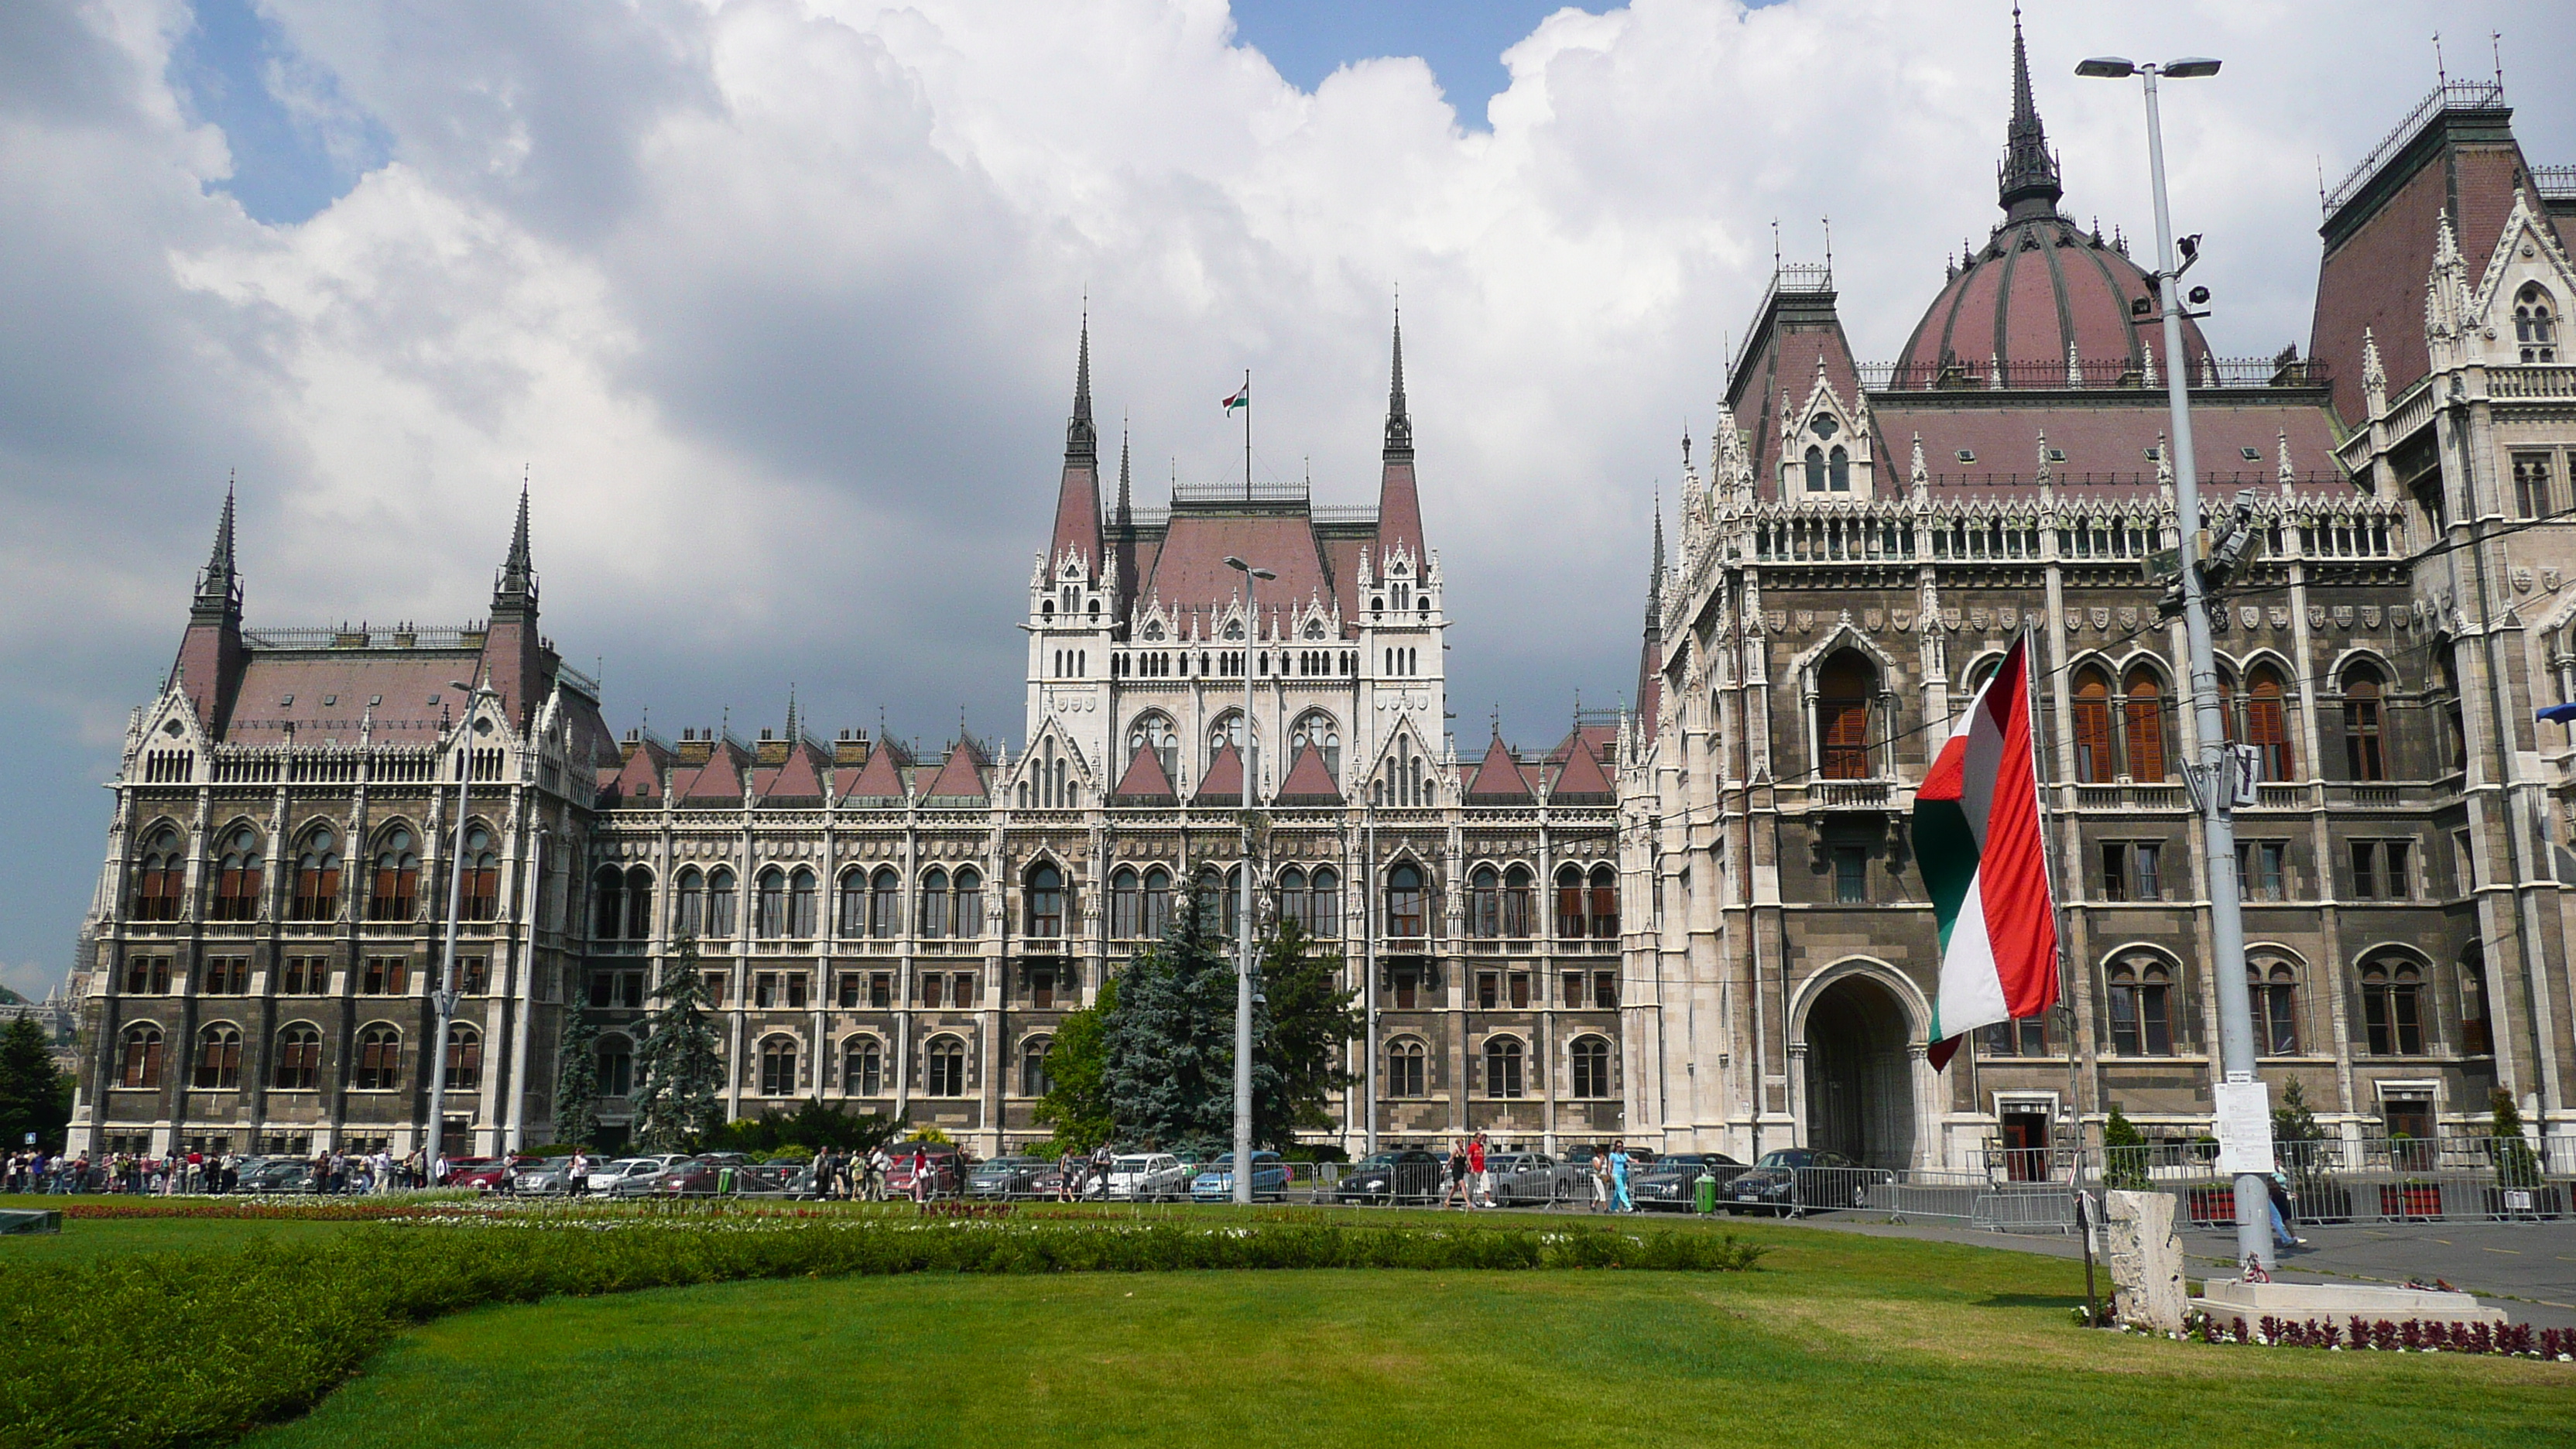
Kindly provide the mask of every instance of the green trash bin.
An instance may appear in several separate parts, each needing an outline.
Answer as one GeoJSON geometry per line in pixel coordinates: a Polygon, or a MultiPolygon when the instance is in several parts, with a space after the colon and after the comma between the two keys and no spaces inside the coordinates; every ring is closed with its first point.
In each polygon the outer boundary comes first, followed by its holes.
{"type": "Polygon", "coordinates": [[[720,1168],[717,1181],[717,1192],[721,1195],[729,1195],[735,1191],[735,1169],[729,1166],[720,1168]]]}
{"type": "Polygon", "coordinates": [[[1694,1181],[1694,1210],[1701,1215],[1713,1215],[1717,1208],[1717,1182],[1714,1176],[1705,1170],[1694,1181]]]}

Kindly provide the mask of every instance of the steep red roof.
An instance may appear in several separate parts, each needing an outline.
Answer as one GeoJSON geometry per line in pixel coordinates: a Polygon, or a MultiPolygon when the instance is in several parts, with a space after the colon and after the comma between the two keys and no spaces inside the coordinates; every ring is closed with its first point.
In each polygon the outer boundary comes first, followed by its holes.
{"type": "Polygon", "coordinates": [[[1297,752],[1290,771],[1279,787],[1276,804],[1306,806],[1343,804],[1343,797],[1318,748],[1308,743],[1297,752]]]}
{"type": "Polygon", "coordinates": [[[1465,792],[1468,803],[1528,803],[1533,799],[1530,786],[1513,754],[1496,734],[1465,792]]]}
{"type": "Polygon", "coordinates": [[[950,752],[939,773],[922,793],[927,798],[987,800],[990,793],[978,766],[984,765],[971,741],[961,740],[950,752]]]}
{"type": "Polygon", "coordinates": [[[646,739],[638,742],[632,754],[611,775],[602,805],[648,806],[658,804],[661,798],[661,777],[670,760],[669,752],[655,740],[646,739]]]}
{"type": "MultiPolygon", "coordinates": [[[[1880,465],[1886,496],[1902,496],[1913,435],[1922,436],[1927,471],[1934,486],[2035,485],[2041,437],[2065,458],[2049,465],[2060,490],[2093,487],[2156,488],[2158,464],[2147,456],[2170,426],[2163,394],[2140,389],[2112,395],[2095,393],[2078,402],[2032,406],[1994,400],[1995,394],[1880,395],[1880,465]]],[[[2336,438],[2331,416],[2320,406],[2233,400],[2225,389],[2195,393],[2192,410],[2197,463],[2206,487],[2276,485],[2280,435],[2288,433],[2293,470],[2305,480],[2340,476],[2332,451],[2336,438]]]]}
{"type": "Polygon", "coordinates": [[[1176,787],[1163,767],[1156,751],[1151,748],[1139,748],[1129,766],[1116,785],[1113,795],[1119,803],[1177,803],[1176,787]]]}
{"type": "MultiPolygon", "coordinates": [[[[2128,256],[2058,216],[2005,226],[1935,297],[1899,357],[1899,386],[1929,386],[1949,363],[1971,379],[1986,380],[2000,358],[2008,387],[2065,387],[2069,345],[2072,341],[2090,386],[2111,385],[2123,371],[2142,368],[2148,341],[2161,345],[2161,334],[2131,325],[2130,303],[2152,293],[2147,275],[2128,256]]],[[[2185,349],[2195,361],[2210,350],[2195,321],[2185,320],[2185,349]]]]}
{"type": "Polygon", "coordinates": [[[475,668],[476,655],[452,650],[264,650],[253,647],[244,663],[224,738],[233,743],[279,743],[291,738],[304,743],[356,743],[362,717],[368,717],[372,740],[380,744],[431,744],[464,704],[464,696],[447,686],[475,668]]]}
{"type": "Polygon", "coordinates": [[[819,803],[825,792],[825,781],[830,769],[829,762],[809,741],[793,741],[787,760],[782,765],[757,772],[755,778],[755,793],[764,800],[811,800],[819,803]]]}
{"type": "Polygon", "coordinates": [[[1199,608],[1241,596],[1244,577],[1223,562],[1231,555],[1276,572],[1278,578],[1259,584],[1258,601],[1266,617],[1276,605],[1303,605],[1312,597],[1331,598],[1333,593],[1310,521],[1304,514],[1197,512],[1174,513],[1142,596],[1173,606],[1199,608]]]}
{"type": "Polygon", "coordinates": [[[1612,803],[1615,799],[1615,790],[1590,747],[1576,736],[1551,787],[1550,798],[1553,803],[1612,803]]]}
{"type": "Polygon", "coordinates": [[[740,804],[745,794],[744,779],[751,757],[728,737],[719,741],[707,762],[684,781],[674,776],[672,791],[683,800],[740,804]]]}
{"type": "Polygon", "coordinates": [[[1196,804],[1241,804],[1244,798],[1242,762],[1234,746],[1227,742],[1213,757],[1194,797],[1196,804]]]}
{"type": "Polygon", "coordinates": [[[854,771],[843,771],[850,779],[840,784],[840,794],[845,798],[901,801],[906,793],[904,780],[897,767],[901,762],[899,749],[890,741],[874,747],[863,766],[854,771]]]}

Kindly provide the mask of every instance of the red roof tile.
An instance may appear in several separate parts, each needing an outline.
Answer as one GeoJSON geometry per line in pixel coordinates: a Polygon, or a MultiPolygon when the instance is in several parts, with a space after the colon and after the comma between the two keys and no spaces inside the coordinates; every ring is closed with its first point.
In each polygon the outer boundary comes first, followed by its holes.
{"type": "Polygon", "coordinates": [[[1112,793],[1120,803],[1177,802],[1177,790],[1161,763],[1158,753],[1150,748],[1140,748],[1112,793]]]}
{"type": "Polygon", "coordinates": [[[1309,743],[1298,750],[1290,771],[1277,792],[1277,803],[1285,805],[1338,805],[1343,803],[1343,797],[1318,748],[1309,743]]]}
{"type": "Polygon", "coordinates": [[[1198,608],[1222,603],[1242,595],[1243,578],[1223,561],[1231,555],[1276,572],[1277,581],[1260,583],[1258,599],[1265,617],[1282,604],[1302,606],[1312,597],[1332,598],[1332,590],[1309,519],[1295,514],[1235,514],[1192,512],[1174,515],[1142,596],[1160,599],[1167,607],[1198,608]]]}
{"type": "Polygon", "coordinates": [[[873,749],[864,765],[854,772],[843,772],[854,776],[839,790],[843,797],[899,801],[906,796],[905,783],[898,769],[900,751],[890,741],[873,749]]]}
{"type": "Polygon", "coordinates": [[[979,768],[983,763],[971,742],[961,740],[950,752],[939,773],[922,793],[927,798],[987,800],[990,793],[979,768]]]}
{"type": "Polygon", "coordinates": [[[1194,797],[1196,804],[1240,804],[1244,798],[1242,762],[1232,743],[1226,743],[1213,757],[1194,797]]]}
{"type": "Polygon", "coordinates": [[[1511,751],[1496,734],[1465,793],[1468,803],[1528,803],[1532,798],[1530,787],[1511,751]]]}
{"type": "Polygon", "coordinates": [[[829,763],[812,744],[799,740],[791,744],[789,756],[784,765],[759,773],[766,778],[756,779],[756,793],[763,799],[796,800],[820,800],[825,792],[825,779],[829,771],[829,763]]]}
{"type": "Polygon", "coordinates": [[[744,796],[744,772],[749,763],[749,756],[729,738],[718,742],[708,761],[684,781],[675,776],[672,787],[674,793],[684,800],[740,804],[744,796]]]}
{"type": "Polygon", "coordinates": [[[246,662],[224,737],[230,743],[279,743],[291,737],[305,744],[356,742],[362,717],[371,716],[371,738],[378,744],[432,744],[438,737],[444,720],[462,712],[463,696],[447,686],[475,669],[476,655],[456,651],[254,650],[246,662]]]}

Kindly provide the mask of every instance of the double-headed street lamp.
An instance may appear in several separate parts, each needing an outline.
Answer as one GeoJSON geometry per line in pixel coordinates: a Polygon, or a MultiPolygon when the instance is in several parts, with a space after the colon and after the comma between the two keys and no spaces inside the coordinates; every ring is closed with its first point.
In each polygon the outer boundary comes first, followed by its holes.
{"type": "MultiPolygon", "coordinates": [[[[2197,257],[2196,238],[2179,266],[2169,213],[2158,100],[2158,78],[2200,78],[2218,74],[2220,61],[2187,57],[2159,65],[2096,57],[2077,65],[2078,76],[2116,79],[2143,78],[2159,267],[2156,275],[2165,343],[2190,691],[2202,759],[2187,769],[2201,817],[2212,908],[2212,971],[2216,979],[2223,1079],[2218,1096],[2222,1124],[2232,1098],[2261,1103],[2232,822],[2238,761],[2228,746],[2214,661],[2196,460],[2188,403],[2188,365],[2182,325],[2186,313],[2178,279],[2197,257]]],[[[2274,1261],[2265,1176],[2239,1165],[2234,1177],[2237,1260],[2269,1270],[2274,1261]]],[[[2206,291],[2195,291],[2192,301],[2206,301],[2206,291]]]]}
{"type": "Polygon", "coordinates": [[[1245,648],[1240,657],[1244,680],[1244,702],[1239,763],[1241,767],[1242,882],[1238,923],[1238,976],[1234,1095],[1233,1202],[1246,1205],[1253,1203],[1252,1148],[1252,1090],[1254,975],[1254,771],[1252,759],[1254,692],[1253,651],[1257,644],[1256,581],[1277,579],[1274,571],[1253,567],[1240,557],[1228,556],[1224,564],[1245,576],[1245,648]]]}
{"type": "Polygon", "coordinates": [[[444,937],[444,959],[431,998],[436,1019],[431,1053],[430,1106],[424,1163],[435,1185],[436,1166],[443,1153],[443,1138],[447,1045],[455,1010],[461,994],[457,971],[457,953],[467,832],[468,794],[472,769],[471,723],[480,700],[496,693],[486,685],[450,681],[450,686],[466,696],[465,711],[459,723],[458,781],[456,816],[449,872],[450,886],[444,937]]]}

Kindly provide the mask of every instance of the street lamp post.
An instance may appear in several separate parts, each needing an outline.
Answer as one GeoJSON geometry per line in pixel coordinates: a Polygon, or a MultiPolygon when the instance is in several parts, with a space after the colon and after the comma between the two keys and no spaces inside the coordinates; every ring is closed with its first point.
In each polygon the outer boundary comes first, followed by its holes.
{"type": "MultiPolygon", "coordinates": [[[[2215,76],[2221,62],[2203,58],[2179,59],[2160,65],[2097,57],[2077,66],[2079,76],[2117,79],[2135,75],[2143,78],[2159,267],[2156,274],[2166,355],[2190,692],[2202,758],[2187,769],[2202,820],[2211,902],[2212,972],[2216,977],[2223,1089],[2244,1086],[2259,1092],[2232,821],[2236,759],[2228,746],[2213,655],[2196,460],[2188,402],[2188,366],[2182,324],[2185,315],[2178,264],[2168,205],[2157,79],[2215,76]]],[[[2234,1175],[2237,1261],[2269,1270],[2274,1264],[2266,1177],[2241,1165],[2234,1175]]]]}
{"type": "Polygon", "coordinates": [[[466,707],[459,726],[460,745],[456,816],[449,872],[450,887],[444,935],[444,958],[436,985],[430,993],[436,1022],[430,1052],[431,1070],[429,1116],[424,1164],[434,1187],[436,1167],[443,1152],[443,1118],[446,1089],[446,1046],[460,992],[457,977],[457,948],[472,759],[471,728],[476,704],[488,692],[483,686],[452,682],[450,687],[466,694],[466,707]]]}
{"type": "Polygon", "coordinates": [[[1255,775],[1252,760],[1254,694],[1253,655],[1258,629],[1255,580],[1276,580],[1274,571],[1253,567],[1239,557],[1228,556],[1224,563],[1245,576],[1245,648],[1240,658],[1245,682],[1241,750],[1242,883],[1237,927],[1238,975],[1234,1085],[1233,1201],[1247,1206],[1253,1202],[1252,1143],[1252,1089],[1254,978],[1255,970],[1253,820],[1255,775]]]}

